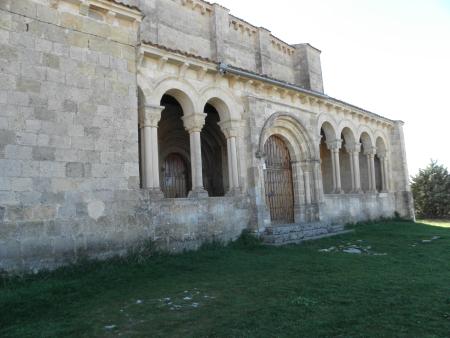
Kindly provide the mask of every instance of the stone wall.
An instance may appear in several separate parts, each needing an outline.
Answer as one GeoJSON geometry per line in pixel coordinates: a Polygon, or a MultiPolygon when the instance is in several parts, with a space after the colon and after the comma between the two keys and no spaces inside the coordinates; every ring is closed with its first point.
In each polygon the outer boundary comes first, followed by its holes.
{"type": "Polygon", "coordinates": [[[320,51],[307,44],[301,44],[292,46],[273,36],[270,31],[264,28],[254,26],[247,22],[230,14],[229,10],[217,4],[212,4],[199,0],[188,1],[184,0],[141,0],[140,5],[145,15],[141,37],[145,41],[176,49],[214,60],[231,64],[238,67],[302,86],[307,89],[323,92],[322,76],[320,58],[320,51]]]}
{"type": "MultiPolygon", "coordinates": [[[[37,270],[61,265],[85,255],[102,258],[122,253],[143,239],[151,240],[161,249],[174,252],[186,249],[194,249],[206,241],[235,239],[244,228],[261,232],[272,224],[265,198],[263,145],[269,135],[278,135],[288,146],[293,167],[295,223],[342,223],[393,216],[395,211],[408,218],[413,215],[411,194],[409,188],[402,124],[367,112],[325,96],[280,88],[262,81],[218,73],[216,62],[201,57],[233,63],[250,71],[271,75],[287,81],[308,82],[312,89],[322,91],[319,51],[308,45],[290,46],[272,36],[268,30],[255,27],[230,15],[228,9],[200,1],[144,0],[139,4],[146,17],[142,25],[140,10],[119,5],[115,1],[92,0],[88,2],[37,0],[1,0],[0,5],[0,270],[37,270]],[[141,187],[138,127],[138,104],[154,118],[162,111],[161,100],[166,93],[179,102],[185,116],[198,116],[200,122],[206,104],[211,104],[220,116],[222,132],[227,134],[227,152],[233,160],[227,164],[235,185],[227,198],[159,199],[141,187]],[[374,149],[380,139],[388,147],[384,150],[390,185],[384,193],[324,195],[322,176],[332,186],[332,171],[322,173],[320,167],[320,130],[324,122],[336,133],[329,141],[338,144],[343,128],[348,128],[358,143],[363,132],[374,149]],[[141,40],[166,45],[170,50],[141,40]]],[[[350,190],[348,153],[341,149],[341,169],[345,190],[350,190]]],[[[366,156],[360,153],[361,182],[366,191],[369,178],[366,156]]],[[[157,136],[149,143],[158,154],[157,136]]],[[[155,132],[158,127],[158,121],[146,121],[155,132]]],[[[182,119],[184,129],[190,120],[182,119]]]]}
{"type": "Polygon", "coordinates": [[[322,220],[326,222],[330,222],[334,224],[343,224],[361,222],[369,220],[377,220],[381,218],[391,218],[395,216],[396,206],[396,196],[391,193],[382,193],[380,194],[363,194],[325,195],[324,203],[321,207],[322,220]]]}
{"type": "Polygon", "coordinates": [[[172,251],[196,248],[206,240],[234,240],[248,225],[248,201],[244,198],[213,198],[205,200],[150,200],[145,191],[139,188],[138,123],[135,47],[137,42],[137,25],[129,24],[118,29],[98,19],[92,11],[83,16],[69,3],[63,3],[57,11],[45,4],[29,1],[5,1],[0,4],[1,67],[0,96],[0,143],[1,147],[0,170],[0,269],[13,270],[36,270],[73,261],[81,255],[104,257],[122,252],[143,238],[154,241],[159,248],[172,251]]]}

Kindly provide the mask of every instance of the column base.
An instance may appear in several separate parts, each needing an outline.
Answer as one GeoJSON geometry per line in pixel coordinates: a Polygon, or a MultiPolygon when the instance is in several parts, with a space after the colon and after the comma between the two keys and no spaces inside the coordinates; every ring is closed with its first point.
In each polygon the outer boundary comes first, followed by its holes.
{"type": "Polygon", "coordinates": [[[229,190],[225,195],[227,197],[231,197],[238,196],[242,194],[242,192],[240,188],[233,188],[229,190]]]}
{"type": "Polygon", "coordinates": [[[333,194],[345,194],[345,193],[343,189],[338,189],[334,191],[333,194]]]}
{"type": "Polygon", "coordinates": [[[364,191],[362,189],[358,189],[356,190],[352,190],[351,193],[354,194],[364,194],[364,191]]]}
{"type": "Polygon", "coordinates": [[[164,197],[164,193],[160,190],[162,189],[156,188],[148,188],[150,189],[146,189],[147,194],[150,199],[163,199],[164,197]]]}
{"type": "Polygon", "coordinates": [[[205,198],[209,197],[209,195],[207,191],[202,188],[197,188],[192,190],[191,190],[188,195],[188,198],[205,198]]]}

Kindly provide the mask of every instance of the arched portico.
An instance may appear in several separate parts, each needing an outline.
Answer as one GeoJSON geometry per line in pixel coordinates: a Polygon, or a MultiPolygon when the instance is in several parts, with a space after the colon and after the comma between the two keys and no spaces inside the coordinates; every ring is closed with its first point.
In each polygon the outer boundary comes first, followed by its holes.
{"type": "Polygon", "coordinates": [[[157,194],[163,185],[160,181],[161,173],[169,163],[165,160],[170,154],[170,159],[175,159],[174,153],[180,155],[185,163],[190,163],[190,173],[191,177],[186,180],[191,184],[190,197],[208,197],[205,186],[211,190],[211,196],[220,196],[224,194],[224,186],[227,185],[230,192],[240,192],[240,186],[238,171],[238,161],[236,141],[241,124],[241,106],[236,103],[232,95],[218,88],[212,87],[207,88],[200,92],[185,80],[169,77],[150,85],[140,73],[137,80],[141,86],[139,100],[140,112],[142,179],[143,187],[157,194]],[[173,153],[167,153],[168,147],[181,149],[173,153]],[[168,120],[175,127],[171,130],[166,126],[168,120]],[[186,136],[180,125],[186,130],[189,135],[186,136]],[[189,152],[189,157],[183,156],[185,152],[189,152]],[[158,133],[158,126],[163,127],[158,133]],[[159,159],[159,154],[164,157],[159,159]]]}

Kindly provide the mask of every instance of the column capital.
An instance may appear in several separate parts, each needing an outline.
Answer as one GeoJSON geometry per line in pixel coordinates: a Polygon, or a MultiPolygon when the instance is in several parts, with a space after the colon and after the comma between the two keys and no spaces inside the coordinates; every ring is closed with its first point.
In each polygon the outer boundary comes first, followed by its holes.
{"type": "Polygon", "coordinates": [[[311,164],[312,164],[311,160],[306,160],[299,162],[304,173],[311,173],[312,171],[311,164]]]}
{"type": "Polygon", "coordinates": [[[202,129],[205,124],[205,120],[207,115],[204,113],[196,113],[188,115],[182,117],[185,129],[190,133],[197,132],[201,132],[202,129]]]}
{"type": "Polygon", "coordinates": [[[159,122],[160,121],[162,112],[165,108],[164,106],[148,105],[142,106],[139,123],[141,128],[148,127],[157,127],[159,122]]]}
{"type": "Polygon", "coordinates": [[[345,146],[346,151],[351,154],[356,153],[362,152],[361,151],[361,143],[357,142],[359,143],[347,143],[345,146]]]}
{"type": "Polygon", "coordinates": [[[378,153],[377,151],[377,156],[382,160],[388,157],[388,152],[386,151],[379,151],[378,153]]]}
{"type": "Polygon", "coordinates": [[[242,125],[243,120],[229,120],[227,121],[219,122],[218,124],[227,139],[233,137],[238,137],[238,134],[239,136],[242,125]]]}
{"type": "Polygon", "coordinates": [[[328,150],[339,150],[341,148],[342,144],[342,140],[341,139],[337,139],[332,141],[328,141],[326,142],[328,150]]]}
{"type": "Polygon", "coordinates": [[[366,147],[368,148],[364,149],[364,155],[371,156],[375,156],[377,152],[376,149],[377,151],[376,147],[366,147]]]}

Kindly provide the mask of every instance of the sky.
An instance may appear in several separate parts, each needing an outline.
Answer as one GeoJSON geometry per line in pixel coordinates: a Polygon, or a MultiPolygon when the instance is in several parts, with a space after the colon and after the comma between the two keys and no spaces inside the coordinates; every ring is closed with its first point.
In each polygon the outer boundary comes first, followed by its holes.
{"type": "Polygon", "coordinates": [[[432,158],[450,169],[450,102],[445,102],[450,96],[450,0],[282,0],[272,1],[250,0],[217,0],[220,4],[229,9],[231,13],[255,25],[267,28],[277,37],[291,44],[307,42],[322,51],[321,59],[325,93],[329,95],[394,120],[405,121],[404,128],[410,176],[417,174],[419,169],[427,166],[432,158]]]}

